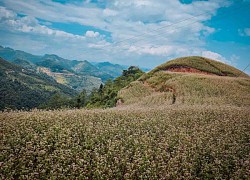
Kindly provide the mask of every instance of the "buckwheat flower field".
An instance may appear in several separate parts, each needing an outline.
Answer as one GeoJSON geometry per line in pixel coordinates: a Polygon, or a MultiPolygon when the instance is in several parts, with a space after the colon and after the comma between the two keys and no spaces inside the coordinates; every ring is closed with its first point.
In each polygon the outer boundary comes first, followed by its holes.
{"type": "Polygon", "coordinates": [[[250,112],[248,107],[221,106],[200,106],[174,105],[169,107],[149,108],[116,108],[104,110],[67,110],[19,112],[0,112],[1,144],[0,171],[1,179],[248,179],[250,175],[250,112]]]}

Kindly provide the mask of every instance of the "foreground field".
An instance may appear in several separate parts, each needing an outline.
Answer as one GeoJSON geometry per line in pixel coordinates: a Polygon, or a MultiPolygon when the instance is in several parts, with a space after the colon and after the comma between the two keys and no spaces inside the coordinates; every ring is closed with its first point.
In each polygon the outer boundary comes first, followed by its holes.
{"type": "Polygon", "coordinates": [[[249,108],[228,106],[221,107],[203,106],[172,105],[156,109],[144,108],[140,109],[123,107],[106,110],[75,110],[53,111],[13,112],[0,114],[1,126],[1,149],[0,166],[1,179],[73,179],[77,178],[88,179],[206,179],[246,179],[250,177],[250,143],[250,117],[249,108]]]}

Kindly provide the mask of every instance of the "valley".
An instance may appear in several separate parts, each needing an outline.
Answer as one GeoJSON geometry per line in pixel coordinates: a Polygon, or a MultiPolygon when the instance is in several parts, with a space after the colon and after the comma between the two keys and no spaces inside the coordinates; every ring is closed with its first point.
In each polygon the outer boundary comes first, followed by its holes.
{"type": "Polygon", "coordinates": [[[108,80],[114,79],[122,74],[124,67],[117,64],[112,64],[107,62],[97,63],[94,65],[87,61],[68,60],[52,54],[53,55],[46,54],[42,56],[35,55],[22,51],[0,46],[0,52],[1,62],[0,71],[2,72],[1,77],[1,81],[2,85],[0,93],[0,110],[9,109],[30,109],[42,107],[57,94],[61,94],[65,101],[72,101],[69,99],[73,99],[84,90],[89,96],[93,89],[98,89],[100,85],[105,83],[108,80]],[[36,91],[35,94],[30,95],[30,93],[36,91]],[[66,89],[67,93],[61,90],[66,89]],[[9,95],[15,92],[13,95],[9,95]],[[31,97],[35,97],[35,100],[31,97]]]}
{"type": "Polygon", "coordinates": [[[10,62],[18,65],[35,72],[40,72],[45,73],[49,76],[55,79],[57,82],[67,86],[79,92],[80,92],[84,89],[90,92],[94,88],[98,88],[101,83],[105,83],[109,79],[113,79],[121,75],[124,68],[123,66],[117,64],[113,64],[105,62],[97,63],[94,65],[87,61],[68,60],[53,54],[49,55],[48,53],[43,56],[33,55],[23,51],[16,50],[6,47],[0,46],[0,57],[10,62]]]}

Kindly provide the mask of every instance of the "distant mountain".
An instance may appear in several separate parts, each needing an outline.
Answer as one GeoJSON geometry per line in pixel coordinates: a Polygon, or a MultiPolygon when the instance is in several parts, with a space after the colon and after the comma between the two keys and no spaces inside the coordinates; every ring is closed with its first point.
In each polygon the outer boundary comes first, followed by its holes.
{"type": "Polygon", "coordinates": [[[103,72],[107,73],[108,74],[113,77],[117,77],[120,76],[125,68],[122,66],[117,64],[113,64],[108,62],[99,62],[101,63],[97,63],[96,66],[97,68],[103,72]]]}
{"type": "Polygon", "coordinates": [[[21,59],[15,59],[14,61],[10,61],[13,63],[20,66],[30,70],[35,71],[36,69],[36,65],[28,61],[21,59]]]}
{"type": "Polygon", "coordinates": [[[38,71],[41,72],[45,73],[49,76],[53,78],[59,83],[66,85],[71,88],[80,92],[84,89],[89,93],[91,92],[93,88],[97,88],[102,84],[102,80],[99,78],[93,76],[83,75],[78,74],[66,71],[62,72],[52,72],[50,68],[42,67],[37,67],[38,71]]]}
{"type": "Polygon", "coordinates": [[[65,72],[72,72],[74,71],[70,70],[71,69],[64,66],[59,62],[49,59],[44,59],[44,60],[37,63],[36,64],[37,66],[49,68],[52,72],[64,73],[65,72]]]}
{"type": "MultiPolygon", "coordinates": [[[[105,72],[109,74],[117,77],[121,75],[122,75],[123,70],[125,70],[129,68],[131,66],[125,65],[115,64],[108,62],[91,62],[92,64],[105,72]]],[[[143,67],[137,67],[140,68],[142,71],[146,72],[148,72],[152,69],[143,67]]]]}
{"type": "Polygon", "coordinates": [[[16,59],[21,59],[34,63],[39,62],[41,60],[42,56],[39,56],[33,55],[29,53],[27,53],[23,51],[16,50],[6,47],[5,48],[1,46],[0,47],[0,57],[2,57],[4,59],[8,61],[12,61],[16,59]]]}
{"type": "Polygon", "coordinates": [[[45,67],[46,63],[50,63],[46,65],[48,66],[46,67],[50,67],[57,66],[61,67],[62,70],[65,70],[73,72],[72,68],[79,63],[83,61],[78,61],[74,60],[74,61],[66,59],[63,58],[53,54],[45,54],[42,58],[40,62],[36,63],[39,65],[40,64],[45,67]]]}
{"type": "MultiPolygon", "coordinates": [[[[36,107],[46,102],[50,97],[56,93],[59,93],[65,96],[72,97],[77,95],[77,91],[73,90],[73,89],[61,84],[57,83],[54,79],[47,75],[42,73],[38,73],[33,71],[11,63],[4,60],[4,59],[0,58],[0,85],[1,83],[0,90],[0,110],[3,110],[5,108],[15,108],[19,109],[24,108],[28,109],[36,107]]],[[[29,67],[31,66],[25,61],[19,60],[14,61],[20,63],[29,67]]]]}
{"type": "Polygon", "coordinates": [[[87,61],[68,60],[53,54],[46,54],[43,56],[38,56],[27,53],[22,51],[14,50],[8,47],[4,48],[5,47],[0,46],[0,57],[1,57],[7,60],[23,67],[45,73],[55,79],[59,83],[66,85],[78,91],[85,89],[89,91],[94,88],[97,88],[102,82],[106,82],[109,79],[113,79],[119,76],[125,68],[119,65],[115,65],[107,62],[101,63],[94,65],[87,61]]]}
{"type": "Polygon", "coordinates": [[[106,80],[115,78],[115,76],[112,76],[107,73],[108,72],[102,71],[100,69],[89,62],[85,60],[86,61],[78,61],[78,63],[75,63],[75,64],[72,68],[76,73],[84,75],[88,75],[101,78],[104,83],[106,80]]]}

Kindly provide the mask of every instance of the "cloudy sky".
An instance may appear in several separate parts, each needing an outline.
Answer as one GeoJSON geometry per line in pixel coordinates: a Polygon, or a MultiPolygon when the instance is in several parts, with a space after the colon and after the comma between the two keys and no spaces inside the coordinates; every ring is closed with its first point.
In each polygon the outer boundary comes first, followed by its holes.
{"type": "MultiPolygon", "coordinates": [[[[39,55],[48,54],[56,54],[67,59],[87,60],[95,62],[109,61],[113,63],[128,65],[136,65],[151,68],[173,58],[192,55],[198,55],[208,57],[219,60],[242,69],[247,66],[250,61],[250,0],[144,0],[0,0],[0,45],[6,46],[39,55]]],[[[250,73],[249,67],[246,71],[250,73]]]]}

